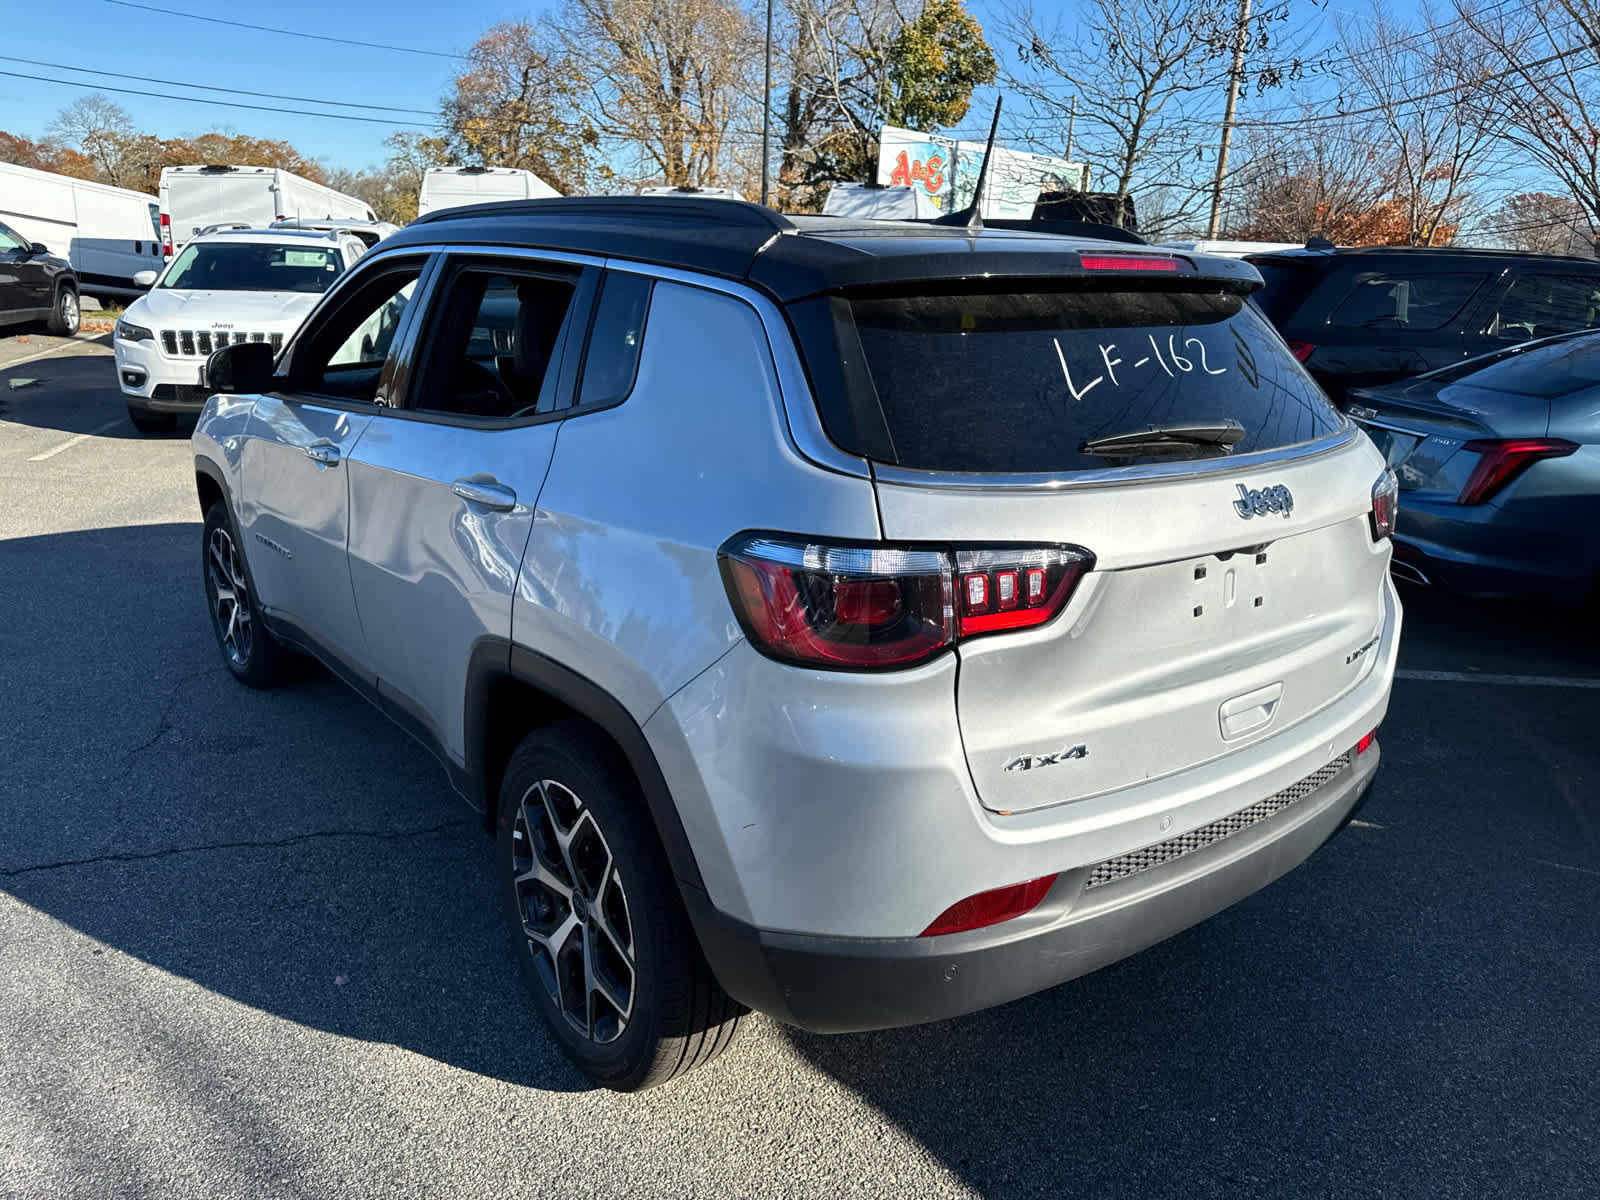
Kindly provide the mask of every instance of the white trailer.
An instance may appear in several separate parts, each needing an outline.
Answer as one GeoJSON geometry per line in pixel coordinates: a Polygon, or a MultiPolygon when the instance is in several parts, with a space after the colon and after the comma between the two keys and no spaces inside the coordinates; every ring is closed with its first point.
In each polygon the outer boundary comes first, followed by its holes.
{"type": "Polygon", "coordinates": [[[925,192],[914,187],[853,182],[838,182],[831,186],[821,214],[873,220],[927,220],[941,216],[941,210],[925,192]]]}
{"type": "Polygon", "coordinates": [[[137,296],[145,291],[134,283],[135,273],[162,267],[157,198],[138,192],[12,164],[0,163],[0,221],[31,241],[44,244],[55,254],[68,259],[79,278],[81,291],[90,295],[137,296]]]}
{"type": "Polygon", "coordinates": [[[160,177],[160,221],[164,253],[170,257],[201,229],[218,225],[237,224],[264,229],[280,218],[307,219],[342,218],[375,222],[377,216],[365,202],[278,168],[226,165],[164,167],[160,177]]]}
{"type": "Polygon", "coordinates": [[[488,202],[558,197],[562,194],[531,171],[512,167],[430,167],[424,174],[419,196],[418,216],[434,210],[488,202]]]}

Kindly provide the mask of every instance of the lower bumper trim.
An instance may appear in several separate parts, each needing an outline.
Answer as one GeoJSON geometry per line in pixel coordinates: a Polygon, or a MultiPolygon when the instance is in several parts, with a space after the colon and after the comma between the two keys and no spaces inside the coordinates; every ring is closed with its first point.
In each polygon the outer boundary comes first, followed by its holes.
{"type": "Polygon", "coordinates": [[[1063,873],[1038,910],[1000,926],[931,938],[877,939],[826,938],[756,929],[714,910],[702,892],[686,888],[684,896],[706,957],[725,990],[738,1001],[792,1025],[823,1034],[889,1028],[949,1018],[1012,1001],[1094,971],[1174,935],[1254,893],[1298,865],[1347,824],[1364,799],[1381,757],[1376,743],[1315,790],[1225,836],[1169,860],[1087,889],[1091,867],[1063,873]]]}

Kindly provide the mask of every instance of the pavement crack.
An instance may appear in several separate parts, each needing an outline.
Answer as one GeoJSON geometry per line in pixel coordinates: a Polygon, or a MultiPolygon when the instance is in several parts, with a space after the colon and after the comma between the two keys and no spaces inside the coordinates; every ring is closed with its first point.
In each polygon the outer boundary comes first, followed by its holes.
{"type": "Polygon", "coordinates": [[[153,747],[173,728],[172,715],[187,685],[211,674],[214,668],[207,667],[186,674],[173,681],[158,717],[155,730],[147,739],[123,752],[116,778],[121,778],[132,766],[135,758],[153,747]]]}
{"type": "Polygon", "coordinates": [[[424,837],[453,830],[478,827],[481,821],[470,818],[457,818],[421,828],[397,830],[335,830],[308,832],[283,838],[217,842],[134,853],[115,853],[35,864],[16,868],[0,870],[0,879],[9,879],[31,874],[111,863],[142,862],[190,854],[246,849],[270,849],[287,848],[321,840],[354,839],[385,841],[424,837]]]}

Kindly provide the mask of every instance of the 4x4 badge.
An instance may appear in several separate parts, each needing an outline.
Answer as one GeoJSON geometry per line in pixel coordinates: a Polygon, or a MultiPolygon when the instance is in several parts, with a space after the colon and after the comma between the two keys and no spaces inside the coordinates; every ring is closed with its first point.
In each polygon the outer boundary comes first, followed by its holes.
{"type": "Polygon", "coordinates": [[[1247,488],[1241,483],[1238,487],[1239,498],[1233,502],[1233,507],[1240,517],[1248,520],[1255,516],[1278,512],[1286,518],[1291,514],[1294,502],[1292,494],[1288,488],[1282,485],[1274,485],[1259,490],[1247,488]]]}
{"type": "Polygon", "coordinates": [[[1078,744],[1054,753],[1037,755],[1026,755],[1015,758],[1003,766],[1006,772],[1021,771],[1050,766],[1068,760],[1085,758],[1088,754],[1086,745],[1078,744]]]}

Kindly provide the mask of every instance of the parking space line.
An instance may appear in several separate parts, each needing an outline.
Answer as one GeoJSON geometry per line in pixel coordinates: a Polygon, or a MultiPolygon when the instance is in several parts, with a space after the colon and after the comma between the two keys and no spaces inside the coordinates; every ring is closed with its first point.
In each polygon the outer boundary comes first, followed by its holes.
{"type": "Polygon", "coordinates": [[[1528,686],[1587,689],[1600,689],[1600,678],[1509,674],[1492,674],[1469,672],[1401,669],[1396,671],[1395,678],[1401,680],[1474,683],[1508,686],[1528,686]]]}
{"type": "Polygon", "coordinates": [[[89,432],[79,434],[58,445],[29,458],[28,462],[40,462],[53,457],[93,437],[122,425],[123,421],[119,419],[107,423],[89,432]]]}
{"type": "Polygon", "coordinates": [[[105,344],[95,338],[88,339],[74,339],[35,354],[7,362],[0,363],[0,370],[6,370],[42,359],[58,353],[64,350],[88,344],[105,344]]]}

